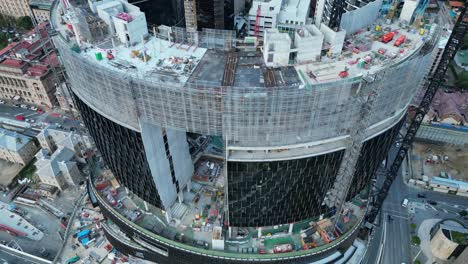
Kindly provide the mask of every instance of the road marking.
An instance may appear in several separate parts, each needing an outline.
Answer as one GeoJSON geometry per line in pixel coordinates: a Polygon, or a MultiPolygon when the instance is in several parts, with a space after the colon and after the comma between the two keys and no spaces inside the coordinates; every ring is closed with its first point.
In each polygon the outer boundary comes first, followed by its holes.
{"type": "Polygon", "coordinates": [[[419,251],[414,258],[413,261],[414,262],[420,254],[422,250],[420,249],[419,251]]]}
{"type": "Polygon", "coordinates": [[[380,264],[382,260],[384,246],[386,241],[386,234],[387,224],[386,226],[387,221],[385,221],[386,215],[384,212],[384,229],[384,233],[382,237],[382,241],[380,246],[379,251],[377,258],[377,263],[379,263],[380,264]]]}
{"type": "Polygon", "coordinates": [[[389,213],[392,213],[392,217],[395,214],[399,216],[400,218],[404,218],[404,217],[408,218],[409,216],[410,215],[403,213],[405,212],[390,210],[386,209],[382,211],[389,213]],[[401,214],[404,216],[399,215],[397,214],[401,214]]]}
{"type": "Polygon", "coordinates": [[[407,220],[409,219],[409,216],[405,216],[407,217],[392,214],[392,215],[390,216],[395,217],[407,220]]]}

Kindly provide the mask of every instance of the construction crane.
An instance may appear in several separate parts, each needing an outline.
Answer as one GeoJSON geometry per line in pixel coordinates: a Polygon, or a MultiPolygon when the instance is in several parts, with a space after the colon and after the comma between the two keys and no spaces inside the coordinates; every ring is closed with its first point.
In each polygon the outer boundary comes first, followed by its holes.
{"type": "Polygon", "coordinates": [[[334,0],[332,6],[329,22],[328,24],[329,28],[333,29],[337,32],[339,30],[341,21],[342,15],[345,11],[346,1],[344,0],[334,0]]]}
{"type": "Polygon", "coordinates": [[[443,85],[444,79],[449,65],[453,59],[461,44],[464,36],[467,34],[468,28],[468,18],[467,9],[468,1],[464,0],[464,6],[460,13],[451,35],[442,54],[440,61],[436,68],[433,75],[428,77],[427,88],[425,94],[408,129],[404,138],[401,143],[398,153],[389,169],[386,173],[383,185],[375,200],[371,209],[366,217],[367,222],[373,223],[378,215],[383,203],[387,196],[390,188],[399,171],[401,165],[407,155],[409,149],[415,139],[416,133],[420,126],[426,113],[429,111],[431,103],[439,87],[443,85]]]}
{"type": "Polygon", "coordinates": [[[254,30],[254,36],[257,37],[258,37],[259,33],[260,25],[259,26],[260,22],[261,9],[261,5],[258,5],[258,9],[257,9],[255,25],[254,30]]]}

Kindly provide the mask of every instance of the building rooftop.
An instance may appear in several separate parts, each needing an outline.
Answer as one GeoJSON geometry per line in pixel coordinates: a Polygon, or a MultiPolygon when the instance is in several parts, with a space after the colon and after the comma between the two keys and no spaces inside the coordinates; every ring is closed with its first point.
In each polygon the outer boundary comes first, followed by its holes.
{"type": "Polygon", "coordinates": [[[134,73],[141,77],[160,81],[180,83],[185,83],[205,53],[206,49],[193,46],[177,44],[159,38],[151,37],[147,42],[128,47],[121,45],[114,48],[110,45],[104,46],[97,46],[85,45],[82,53],[85,58],[93,60],[98,65],[122,72],[134,73]],[[108,54],[112,55],[113,59],[108,59],[108,54]],[[97,56],[102,56],[101,60],[97,59],[97,56]]]}
{"type": "MultiPolygon", "coordinates": [[[[142,79],[174,83],[174,85],[194,82],[215,86],[223,85],[223,78],[228,62],[227,58],[232,52],[218,50],[213,52],[194,44],[174,42],[176,38],[170,36],[178,33],[173,31],[167,35],[148,36],[142,41],[133,45],[125,44],[109,37],[103,41],[92,44],[82,42],[79,49],[72,49],[80,52],[82,57],[100,66],[120,72],[135,74],[142,79]]],[[[276,67],[296,70],[296,79],[292,83],[299,88],[314,84],[338,81],[342,79],[359,78],[378,71],[406,60],[417,52],[427,40],[434,36],[436,31],[433,24],[426,24],[423,31],[403,29],[397,20],[392,25],[378,19],[372,25],[346,37],[341,54],[333,55],[322,55],[319,61],[303,61],[299,63],[291,61],[288,66],[276,67]],[[394,33],[393,39],[385,43],[381,41],[382,37],[390,32],[394,33]],[[405,38],[402,44],[395,44],[397,39],[405,38]]],[[[259,59],[253,63],[237,63],[231,86],[247,88],[263,87],[286,86],[280,77],[272,81],[265,78],[268,73],[265,64],[259,59]]],[[[306,12],[309,0],[289,0],[253,1],[273,8],[280,7],[282,13],[289,14],[300,12],[306,12]]],[[[76,42],[76,38],[70,38],[70,29],[65,25],[58,23],[54,23],[58,32],[72,48],[76,42]]],[[[340,45],[329,43],[331,32],[320,30],[312,35],[325,35],[325,40],[322,47],[322,54],[334,45],[340,45]]],[[[240,51],[234,52],[237,57],[257,57],[263,55],[255,52],[244,54],[240,51]]],[[[98,9],[111,8],[121,3],[112,1],[97,6],[98,9]]],[[[124,16],[130,20],[131,15],[117,8],[112,16],[124,16]]],[[[299,50],[291,45],[291,55],[299,50]]],[[[291,37],[291,43],[294,43],[294,33],[291,37]]],[[[163,30],[172,30],[168,27],[163,30]]],[[[296,36],[302,37],[301,33],[296,36]]]]}
{"type": "Polygon", "coordinates": [[[38,138],[42,138],[47,139],[48,137],[52,137],[54,141],[54,144],[58,146],[63,146],[73,150],[77,144],[79,144],[81,141],[80,135],[72,131],[66,131],[59,129],[54,125],[49,125],[41,131],[36,137],[38,138]]]}
{"type": "Polygon", "coordinates": [[[310,6],[310,0],[293,0],[285,1],[283,0],[283,2],[280,13],[279,14],[279,21],[294,20],[298,18],[300,18],[307,17],[310,6]]]}
{"type": "Polygon", "coordinates": [[[13,232],[20,236],[25,236],[33,240],[41,240],[44,235],[44,233],[39,230],[34,226],[26,220],[19,215],[9,210],[9,205],[0,201],[0,224],[8,230],[13,232]]]}
{"type": "Polygon", "coordinates": [[[44,10],[50,10],[52,6],[52,4],[54,0],[30,0],[29,2],[31,7],[44,10]]]}
{"type": "Polygon", "coordinates": [[[11,151],[15,151],[16,152],[20,150],[27,144],[31,141],[31,138],[15,132],[1,128],[0,129],[0,148],[3,148],[11,151]]]}
{"type": "MultiPolygon", "coordinates": [[[[121,72],[137,74],[140,78],[150,79],[177,84],[195,80],[208,84],[219,85],[223,77],[226,60],[228,53],[223,51],[207,52],[207,49],[187,44],[176,43],[150,36],[149,40],[131,47],[116,44],[115,49],[110,41],[97,45],[84,44],[82,48],[82,56],[98,65],[121,72]],[[204,78],[191,77],[192,73],[204,78]],[[106,58],[108,53],[112,54],[111,59],[106,58]],[[146,53],[146,62],[142,55],[146,53]]],[[[299,87],[309,84],[324,83],[343,79],[340,74],[343,70],[348,72],[347,78],[361,77],[405,60],[412,55],[416,53],[423,44],[427,34],[423,36],[416,33],[410,33],[399,29],[397,23],[387,26],[396,33],[392,41],[385,43],[373,39],[385,33],[368,30],[363,30],[348,38],[342,54],[336,58],[329,58],[323,55],[320,62],[315,62],[296,64],[287,67],[295,69],[298,76],[296,83],[300,83],[299,87]],[[394,46],[395,40],[403,35],[406,37],[405,43],[398,47],[394,46]]],[[[239,87],[260,87],[265,86],[263,71],[258,67],[265,67],[261,57],[254,63],[237,64],[234,86],[239,87]],[[257,79],[253,82],[242,78],[257,79]]],[[[238,56],[251,57],[258,57],[262,54],[246,54],[238,53],[238,56]]],[[[276,86],[284,86],[277,83],[276,86]]]]}
{"type": "Polygon", "coordinates": [[[442,178],[442,177],[433,176],[431,180],[431,183],[434,184],[439,184],[452,187],[454,188],[458,188],[462,190],[468,190],[468,183],[462,181],[451,179],[442,178]]]}
{"type": "Polygon", "coordinates": [[[37,160],[35,164],[37,168],[37,175],[43,175],[56,176],[60,174],[61,170],[65,168],[70,169],[76,162],[71,161],[74,156],[75,155],[73,151],[65,147],[59,147],[50,157],[48,151],[42,148],[36,155],[37,160]]]}
{"type": "Polygon", "coordinates": [[[429,119],[432,120],[436,116],[442,119],[450,117],[459,122],[468,123],[468,92],[459,92],[447,93],[443,91],[438,90],[435,96],[431,105],[431,110],[428,114],[429,119]]]}
{"type": "MultiPolygon", "coordinates": [[[[55,52],[51,52],[48,56],[44,56],[43,48],[44,46],[49,47],[50,45],[49,41],[45,39],[47,36],[46,28],[50,25],[47,23],[42,23],[34,29],[27,33],[21,41],[12,43],[0,51],[0,66],[5,66],[6,68],[21,69],[20,73],[13,69],[16,74],[24,74],[31,77],[40,77],[47,73],[49,69],[47,65],[56,66],[58,62],[55,52]]],[[[9,69],[4,69],[5,71],[9,71],[9,69]]]]}

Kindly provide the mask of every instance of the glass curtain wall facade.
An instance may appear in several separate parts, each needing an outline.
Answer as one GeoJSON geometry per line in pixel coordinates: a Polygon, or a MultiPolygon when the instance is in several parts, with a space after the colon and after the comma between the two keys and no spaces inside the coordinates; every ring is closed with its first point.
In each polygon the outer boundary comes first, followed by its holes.
{"type": "Polygon", "coordinates": [[[108,119],[96,112],[75,95],[74,96],[76,105],[81,114],[82,118],[92,137],[106,164],[111,170],[118,181],[142,199],[155,206],[161,207],[161,201],[155,186],[147,160],[142,139],[140,133],[120,125],[108,119]]]}

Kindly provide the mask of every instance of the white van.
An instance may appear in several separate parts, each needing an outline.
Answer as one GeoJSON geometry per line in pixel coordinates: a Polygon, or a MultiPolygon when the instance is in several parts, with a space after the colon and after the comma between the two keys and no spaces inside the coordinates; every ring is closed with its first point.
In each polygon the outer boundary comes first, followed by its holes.
{"type": "Polygon", "coordinates": [[[402,207],[407,207],[409,200],[406,198],[405,198],[402,203],[402,207]]]}

